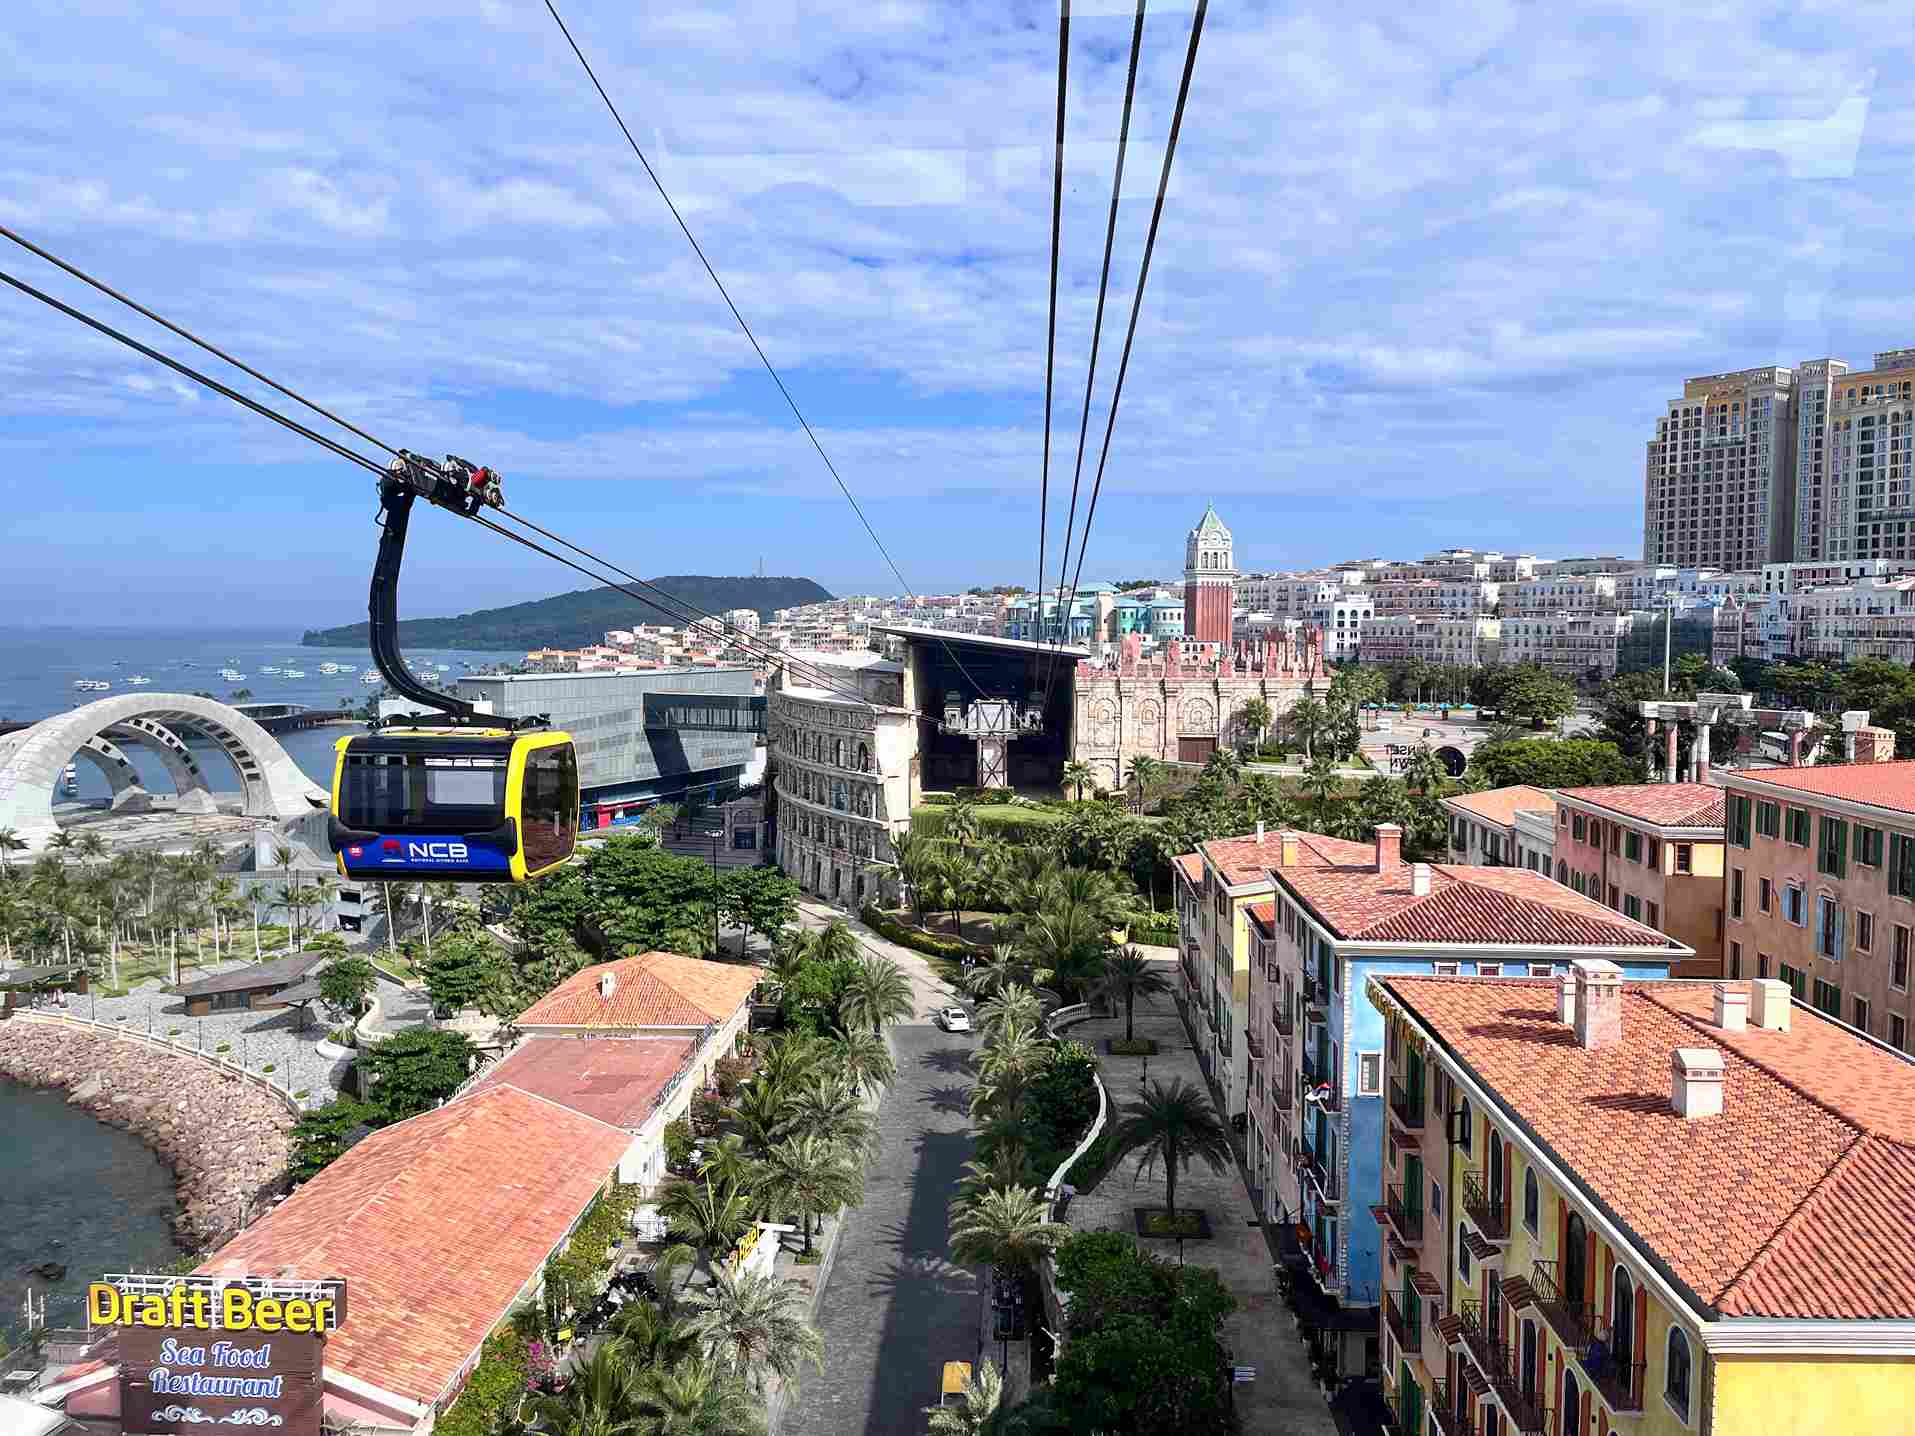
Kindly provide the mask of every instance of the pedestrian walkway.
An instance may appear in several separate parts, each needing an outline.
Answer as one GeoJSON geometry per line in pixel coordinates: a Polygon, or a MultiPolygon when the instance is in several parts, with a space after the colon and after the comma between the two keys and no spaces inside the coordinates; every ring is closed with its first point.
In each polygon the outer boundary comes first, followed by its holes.
{"type": "MultiPolygon", "coordinates": [[[[1214,1235],[1205,1241],[1150,1240],[1141,1244],[1158,1255],[1212,1268],[1239,1303],[1225,1322],[1224,1337],[1236,1365],[1256,1368],[1255,1381],[1234,1388],[1245,1432],[1283,1432],[1287,1436],[1332,1436],[1336,1428],[1325,1399],[1310,1370],[1307,1350],[1289,1308],[1277,1293],[1273,1261],[1239,1166],[1234,1162],[1220,1175],[1198,1162],[1178,1176],[1178,1207],[1205,1210],[1214,1235]]],[[[1133,1207],[1163,1205],[1164,1185],[1161,1162],[1149,1177],[1139,1177],[1135,1156],[1119,1162],[1090,1192],[1080,1192],[1069,1207],[1068,1222],[1074,1229],[1135,1232],[1133,1207]]],[[[1153,1084],[1181,1080],[1207,1094],[1208,1088],[1176,1006],[1168,996],[1136,1001],[1134,1034],[1156,1040],[1159,1052],[1148,1059],[1148,1080],[1153,1084]]],[[[1096,1051],[1114,1115],[1140,1092],[1145,1070],[1144,1058],[1113,1058],[1102,1052],[1105,1039],[1123,1036],[1125,1024],[1121,1010],[1116,1016],[1075,1022],[1066,1034],[1096,1051]]]]}

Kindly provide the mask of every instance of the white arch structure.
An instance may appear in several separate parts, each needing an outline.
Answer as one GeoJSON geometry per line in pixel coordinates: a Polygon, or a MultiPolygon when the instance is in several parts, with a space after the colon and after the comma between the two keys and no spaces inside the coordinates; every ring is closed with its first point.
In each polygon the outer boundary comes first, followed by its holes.
{"type": "MultiPolygon", "coordinates": [[[[67,764],[83,754],[100,765],[113,785],[115,771],[126,781],[132,766],[105,735],[142,742],[158,752],[180,792],[184,811],[214,812],[211,790],[177,729],[204,735],[221,745],[241,778],[243,811],[248,815],[286,820],[307,815],[326,806],[327,795],[306,777],[280,744],[258,724],[227,704],[184,694],[128,694],[101,699],[39,722],[0,745],[0,828],[12,827],[31,852],[41,849],[60,830],[51,813],[56,790],[67,764]]],[[[119,806],[128,790],[115,784],[115,804],[119,806]]],[[[135,774],[127,787],[138,787],[135,774]]]]}

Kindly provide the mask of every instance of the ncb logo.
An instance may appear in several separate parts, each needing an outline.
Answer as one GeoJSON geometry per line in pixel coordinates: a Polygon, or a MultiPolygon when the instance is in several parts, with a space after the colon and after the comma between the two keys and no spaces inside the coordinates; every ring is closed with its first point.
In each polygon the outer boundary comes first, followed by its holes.
{"type": "Polygon", "coordinates": [[[469,856],[467,843],[457,841],[430,841],[420,842],[408,840],[406,846],[407,860],[466,862],[469,856]]]}

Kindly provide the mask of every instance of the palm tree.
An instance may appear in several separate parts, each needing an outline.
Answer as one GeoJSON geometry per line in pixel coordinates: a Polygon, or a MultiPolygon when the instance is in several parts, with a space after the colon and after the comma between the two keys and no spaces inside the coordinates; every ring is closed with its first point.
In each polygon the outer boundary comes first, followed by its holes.
{"type": "Polygon", "coordinates": [[[26,850],[28,844],[19,837],[17,829],[10,826],[0,827],[0,870],[10,870],[12,853],[26,850]]]}
{"type": "Polygon", "coordinates": [[[1220,1175],[1235,1158],[1227,1131],[1217,1119],[1206,1094],[1180,1078],[1169,1084],[1152,1082],[1140,1097],[1123,1105],[1122,1118],[1113,1131],[1113,1147],[1119,1157],[1140,1151],[1139,1172],[1145,1175],[1161,1160],[1166,1177],[1166,1210],[1174,1219],[1177,1177],[1195,1158],[1220,1175]]]}
{"type": "Polygon", "coordinates": [[[1260,747],[1273,719],[1273,714],[1270,704],[1261,697],[1254,697],[1244,704],[1239,714],[1240,723],[1254,735],[1254,745],[1260,747]]]}
{"type": "Polygon", "coordinates": [[[957,1199],[951,1207],[951,1250],[957,1261],[970,1265],[991,1265],[1026,1271],[1070,1234],[1069,1227],[1049,1220],[1050,1206],[1035,1186],[983,1190],[957,1199]]]}
{"type": "Polygon", "coordinates": [[[1020,1026],[1028,1030],[1035,1030],[1041,1017],[1042,1004],[1034,990],[1012,983],[977,1008],[977,1028],[987,1042],[995,1041],[998,1032],[1012,1026],[1020,1026]]]}
{"type": "Polygon", "coordinates": [[[795,1388],[803,1364],[822,1370],[823,1339],[801,1314],[807,1302],[803,1290],[794,1283],[750,1272],[719,1273],[709,1293],[695,1299],[696,1312],[690,1324],[704,1343],[708,1356],[723,1369],[746,1379],[762,1394],[766,1371],[775,1374],[786,1386],[795,1388]]]}
{"type": "Polygon", "coordinates": [[[715,1143],[707,1147],[697,1175],[716,1184],[728,1185],[740,1192],[749,1194],[755,1192],[760,1175],[748,1150],[745,1135],[732,1132],[721,1135],[715,1143]]]}
{"type": "Polygon", "coordinates": [[[978,833],[977,804],[968,799],[958,799],[945,809],[941,835],[952,843],[965,844],[974,840],[978,833]]]}
{"type": "Polygon", "coordinates": [[[862,949],[856,936],[843,919],[834,919],[811,937],[810,955],[820,961],[830,962],[857,959],[862,949]]]}
{"type": "Polygon", "coordinates": [[[741,1134],[752,1149],[761,1154],[767,1152],[777,1141],[792,1116],[792,1100],[789,1086],[778,1084],[765,1074],[741,1088],[728,1112],[730,1118],[741,1130],[741,1134]]]}
{"type": "Polygon", "coordinates": [[[833,1075],[813,1077],[792,1099],[787,1117],[780,1131],[780,1137],[811,1135],[850,1150],[867,1152],[876,1144],[870,1117],[864,1112],[859,1092],[841,1077],[833,1075]]]}
{"type": "Polygon", "coordinates": [[[896,1076],[896,1062],[881,1035],[855,1032],[836,1043],[832,1059],[844,1077],[856,1087],[872,1096],[880,1094],[896,1076]]]}
{"type": "Polygon", "coordinates": [[[1202,776],[1227,786],[1233,785],[1243,768],[1242,760],[1233,749],[1218,747],[1210,756],[1204,766],[1202,776]]]}
{"type": "Polygon", "coordinates": [[[1063,765],[1062,780],[1065,785],[1074,789],[1077,802],[1083,800],[1083,790],[1086,785],[1094,786],[1095,774],[1089,763],[1079,760],[1071,760],[1063,765]]]}
{"type": "Polygon", "coordinates": [[[676,1181],[668,1184],[658,1199],[657,1206],[672,1228],[688,1237],[689,1243],[708,1261],[734,1246],[749,1227],[753,1215],[750,1199],[728,1184],[716,1184],[706,1179],[699,1182],[676,1181]]]}
{"type": "Polygon", "coordinates": [[[1314,758],[1316,743],[1330,726],[1330,714],[1322,701],[1313,697],[1302,697],[1293,704],[1286,715],[1291,730],[1304,747],[1306,759],[1314,758]]]}
{"type": "Polygon", "coordinates": [[[698,1348],[697,1337],[686,1322],[667,1313],[660,1304],[647,1300],[630,1302],[619,1308],[611,1320],[609,1343],[622,1358],[641,1368],[668,1367],[695,1355],[698,1348]]]}
{"type": "Polygon", "coordinates": [[[994,1429],[1002,1397],[1002,1378],[996,1366],[987,1360],[980,1363],[967,1381],[958,1405],[925,1408],[928,1436],[984,1436],[994,1429]]]}
{"type": "Polygon", "coordinates": [[[1303,776],[1303,785],[1315,800],[1320,809],[1327,806],[1330,799],[1339,791],[1341,782],[1334,759],[1326,752],[1314,756],[1306,766],[1303,776]]]}
{"type": "MultiPolygon", "coordinates": [[[[285,842],[275,842],[272,855],[274,864],[280,867],[282,874],[282,884],[277,895],[283,895],[290,891],[296,892],[298,887],[297,880],[293,875],[291,866],[295,856],[293,848],[285,842]]],[[[289,927],[289,937],[288,952],[296,950],[297,927],[295,915],[290,904],[286,904],[289,927]]]]}
{"type": "Polygon", "coordinates": [[[1134,809],[1141,813],[1148,802],[1151,789],[1158,780],[1162,771],[1162,763],[1147,755],[1140,755],[1131,759],[1127,766],[1128,784],[1132,792],[1134,809]]]}
{"type": "Polygon", "coordinates": [[[975,999],[1014,984],[1029,984],[1032,979],[1031,965],[1020,955],[1015,943],[997,943],[991,948],[989,957],[966,973],[964,982],[975,999]]]}
{"type": "Polygon", "coordinates": [[[558,1436],[626,1436],[636,1430],[630,1414],[637,1370],[610,1342],[596,1350],[573,1374],[562,1396],[536,1398],[535,1404],[542,1429],[558,1436]]]}
{"type": "Polygon", "coordinates": [[[813,1218],[821,1220],[848,1205],[856,1205],[864,1199],[864,1179],[862,1167],[845,1148],[810,1134],[793,1136],[777,1144],[766,1154],[762,1191],[775,1209],[800,1215],[804,1254],[812,1252],[813,1218]]]}
{"type": "Polygon", "coordinates": [[[1049,908],[1024,924],[1018,939],[1020,949],[1033,968],[1035,981],[1075,990],[1089,970],[1093,969],[1110,937],[1109,916],[1074,904],[1061,904],[1049,908]]]}
{"type": "Polygon", "coordinates": [[[1125,1042],[1131,1042],[1134,1036],[1133,1023],[1134,1002],[1139,996],[1147,998],[1168,995],[1170,987],[1157,964],[1149,959],[1135,946],[1127,946],[1106,957],[1094,989],[1107,998],[1122,1001],[1126,1020],[1125,1042]]]}
{"type": "Polygon", "coordinates": [[[1406,782],[1420,794],[1426,794],[1439,785],[1448,777],[1448,771],[1443,762],[1427,744],[1419,743],[1408,760],[1403,775],[1406,782]]]}
{"type": "Polygon", "coordinates": [[[708,1360],[693,1358],[644,1370],[635,1384],[631,1400],[636,1429],[645,1436],[764,1436],[765,1423],[756,1400],[744,1386],[708,1360]]]}
{"type": "Polygon", "coordinates": [[[893,852],[906,894],[914,913],[921,923],[925,909],[926,895],[924,891],[928,864],[935,854],[935,847],[929,839],[918,833],[908,832],[891,839],[893,852]]]}
{"type": "Polygon", "coordinates": [[[848,1032],[853,1026],[869,1022],[873,1036],[879,1036],[885,1023],[906,1020],[915,1014],[915,1005],[910,984],[900,968],[888,959],[869,954],[856,964],[840,997],[840,1019],[848,1032]]]}
{"type": "Polygon", "coordinates": [[[1038,1074],[1051,1059],[1053,1048],[1034,1028],[1019,1022],[1009,1022],[997,1028],[992,1042],[984,1049],[979,1066],[979,1081],[973,1092],[971,1107],[973,1116],[995,1115],[1008,1118],[1016,1113],[1023,1097],[1038,1074]]]}
{"type": "Polygon", "coordinates": [[[819,1065],[833,1050],[828,1042],[800,1033],[788,1033],[774,1036],[764,1041],[760,1054],[759,1080],[788,1095],[813,1074],[819,1065]]]}

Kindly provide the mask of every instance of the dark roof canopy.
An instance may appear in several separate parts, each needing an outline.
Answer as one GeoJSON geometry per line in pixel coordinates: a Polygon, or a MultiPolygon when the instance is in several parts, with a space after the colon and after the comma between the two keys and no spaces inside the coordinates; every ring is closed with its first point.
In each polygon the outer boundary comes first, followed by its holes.
{"type": "Polygon", "coordinates": [[[26,988],[49,982],[56,982],[72,978],[85,970],[82,964],[44,966],[22,966],[0,972],[0,990],[13,990],[26,988]]]}
{"type": "Polygon", "coordinates": [[[328,960],[329,953],[306,951],[269,962],[250,965],[221,973],[175,989],[176,995],[190,998],[239,992],[283,989],[298,982],[328,960]]]}

